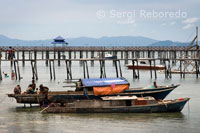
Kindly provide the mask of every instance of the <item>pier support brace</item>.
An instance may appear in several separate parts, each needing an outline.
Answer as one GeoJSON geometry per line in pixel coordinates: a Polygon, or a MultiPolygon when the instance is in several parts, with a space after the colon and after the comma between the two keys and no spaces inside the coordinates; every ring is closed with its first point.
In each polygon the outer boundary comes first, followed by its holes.
{"type": "Polygon", "coordinates": [[[37,66],[37,64],[36,60],[31,60],[32,74],[33,74],[32,79],[34,79],[38,80],[37,66]]]}
{"type": "Polygon", "coordinates": [[[55,72],[54,60],[49,60],[49,64],[50,72],[50,77],[51,81],[53,78],[55,81],[56,77],[55,72]]]}
{"type": "Polygon", "coordinates": [[[122,70],[121,70],[121,64],[120,64],[120,60],[114,60],[115,69],[116,69],[116,77],[119,77],[119,74],[120,74],[120,77],[122,77],[122,70]],[[118,65],[119,65],[119,68],[118,68],[118,65]],[[117,63],[119,63],[117,64],[117,63]],[[119,69],[119,70],[118,70],[119,69]]]}
{"type": "Polygon", "coordinates": [[[67,75],[67,79],[72,79],[72,74],[71,65],[71,61],[69,60],[65,60],[66,66],[67,75]]]}
{"type": "Polygon", "coordinates": [[[14,64],[15,78],[16,80],[19,79],[17,80],[21,80],[20,71],[19,64],[18,60],[14,60],[14,64]]]}
{"type": "Polygon", "coordinates": [[[81,61],[83,62],[83,72],[84,78],[89,78],[89,74],[88,65],[86,60],[81,61]]]}
{"type": "Polygon", "coordinates": [[[1,65],[1,58],[0,60],[0,80],[2,80],[2,76],[1,65]]]}
{"type": "Polygon", "coordinates": [[[99,60],[100,66],[100,78],[106,78],[105,64],[105,60],[99,60]]]}

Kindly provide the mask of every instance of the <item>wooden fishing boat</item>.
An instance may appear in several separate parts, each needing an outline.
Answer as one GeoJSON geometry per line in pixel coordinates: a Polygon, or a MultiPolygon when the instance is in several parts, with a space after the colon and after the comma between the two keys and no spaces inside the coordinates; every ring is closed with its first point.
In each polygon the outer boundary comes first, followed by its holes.
{"type": "Polygon", "coordinates": [[[162,100],[158,101],[156,100],[152,97],[141,97],[139,98],[135,96],[116,96],[110,97],[106,96],[108,97],[102,97],[101,99],[83,100],[77,100],[72,102],[68,102],[64,104],[56,104],[52,103],[48,106],[42,108],[41,112],[54,113],[150,113],[169,112],[180,112],[189,99],[190,98],[181,98],[173,100],[162,100]]]}
{"type": "Polygon", "coordinates": [[[147,70],[151,70],[149,69],[156,70],[164,70],[165,68],[165,66],[163,65],[155,65],[154,67],[154,64],[150,65],[148,61],[149,60],[139,60],[138,62],[138,66],[136,62],[134,63],[134,67],[132,63],[125,66],[129,69],[134,69],[147,70]]]}
{"type": "MultiPolygon", "coordinates": [[[[173,90],[180,85],[172,85],[174,84],[167,86],[157,86],[157,88],[151,88],[153,87],[147,88],[129,88],[129,83],[123,78],[107,78],[105,79],[82,79],[79,87],[77,87],[76,91],[49,91],[47,96],[48,96],[49,103],[50,102],[60,103],[60,102],[64,103],[70,101],[86,99],[99,99],[103,96],[118,96],[116,95],[123,96],[128,96],[135,95],[139,97],[151,96],[158,100],[159,99],[163,99],[173,90]],[[113,88],[110,86],[114,83],[115,84],[113,88]]],[[[40,94],[8,94],[8,97],[12,97],[16,99],[17,103],[25,103],[38,104],[44,101],[45,97],[44,95],[40,94]]]]}

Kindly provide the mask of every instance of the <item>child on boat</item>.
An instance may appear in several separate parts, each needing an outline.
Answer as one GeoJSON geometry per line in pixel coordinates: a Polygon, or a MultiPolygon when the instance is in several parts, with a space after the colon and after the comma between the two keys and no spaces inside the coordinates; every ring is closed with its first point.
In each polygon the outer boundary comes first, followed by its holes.
{"type": "Polygon", "coordinates": [[[20,85],[17,85],[14,89],[14,94],[21,94],[21,89],[20,85]]]}

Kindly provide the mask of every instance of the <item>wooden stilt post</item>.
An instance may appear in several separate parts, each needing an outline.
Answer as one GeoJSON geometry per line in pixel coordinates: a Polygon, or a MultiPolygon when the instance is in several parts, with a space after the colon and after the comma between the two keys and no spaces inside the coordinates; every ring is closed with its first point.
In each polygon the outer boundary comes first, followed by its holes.
{"type": "Polygon", "coordinates": [[[85,59],[86,70],[87,74],[87,78],[89,78],[89,71],[87,61],[85,59]]]}
{"type": "Polygon", "coordinates": [[[150,66],[150,74],[152,80],[152,64],[151,60],[149,60],[150,66]]]}
{"type": "Polygon", "coordinates": [[[17,65],[18,77],[20,81],[21,79],[20,70],[19,66],[19,62],[17,60],[17,65]]]}
{"type": "MultiPolygon", "coordinates": [[[[139,69],[137,69],[137,76],[138,80],[140,76],[139,72],[139,69]]],[[[138,64],[138,60],[136,60],[137,66],[138,68],[139,62],[138,64]]]]}
{"type": "Polygon", "coordinates": [[[88,58],[88,51],[86,51],[86,58],[88,58]]]}
{"type": "Polygon", "coordinates": [[[120,77],[124,77],[122,75],[121,64],[120,65],[120,60],[118,60],[119,69],[120,75],[120,77]]]}
{"type": "Polygon", "coordinates": [[[172,78],[171,67],[172,63],[171,65],[170,58],[169,61],[167,62],[169,62],[168,66],[169,76],[170,80],[172,78]]]}
{"type": "MultiPolygon", "coordinates": [[[[18,79],[17,75],[16,62],[17,61],[12,62],[14,63],[14,67],[15,77],[16,81],[18,79]]],[[[12,78],[12,77],[11,76],[11,78],[12,78]]]]}
{"type": "Polygon", "coordinates": [[[51,64],[51,60],[49,60],[49,64],[50,74],[50,78],[52,81],[52,69],[51,64]]]}
{"type": "Polygon", "coordinates": [[[121,51],[121,59],[123,59],[123,51],[121,51]]]}
{"type": "Polygon", "coordinates": [[[74,51],[74,59],[76,59],[76,51],[74,51]]]}
{"type": "Polygon", "coordinates": [[[165,68],[165,78],[167,78],[167,71],[166,60],[163,59],[162,61],[163,61],[165,68]]]}
{"type": "Polygon", "coordinates": [[[17,60],[19,60],[19,50],[17,50],[17,60]]]}
{"type": "Polygon", "coordinates": [[[2,80],[2,76],[1,65],[1,58],[0,60],[0,80],[2,80]]]}
{"type": "Polygon", "coordinates": [[[9,52],[5,51],[5,60],[8,60],[8,53],[9,52]]]}
{"type": "Polygon", "coordinates": [[[133,70],[132,68],[133,74],[133,79],[137,78],[135,71],[135,61],[133,59],[132,62],[133,70]]]}
{"type": "Polygon", "coordinates": [[[65,60],[66,66],[67,75],[67,79],[72,79],[71,65],[71,62],[69,60],[65,60]]]}
{"type": "Polygon", "coordinates": [[[49,57],[49,52],[50,51],[46,50],[46,62],[45,63],[47,67],[48,65],[49,62],[50,64],[49,57]]]}
{"type": "Polygon", "coordinates": [[[182,79],[182,61],[180,59],[180,76],[182,79]]]}
{"type": "Polygon", "coordinates": [[[103,63],[102,62],[104,61],[100,60],[99,59],[100,67],[100,78],[103,78],[103,63]]]}
{"type": "Polygon", "coordinates": [[[103,63],[103,74],[104,72],[103,77],[106,78],[106,74],[105,65],[105,60],[101,63],[103,63]]]}
{"type": "MultiPolygon", "coordinates": [[[[91,51],[91,58],[94,58],[94,51],[91,51]]],[[[91,60],[91,66],[94,66],[94,60],[91,60]]]]}
{"type": "Polygon", "coordinates": [[[153,62],[154,60],[154,71],[155,79],[157,79],[157,75],[156,68],[156,62],[154,58],[153,62]]]}
{"type": "Polygon", "coordinates": [[[41,55],[42,53],[42,59],[44,59],[44,51],[42,49],[41,53],[42,51],[41,55]]]}
{"type": "Polygon", "coordinates": [[[53,69],[54,81],[56,79],[55,70],[54,59],[53,61],[53,69]]]}
{"type": "Polygon", "coordinates": [[[37,52],[38,51],[34,50],[34,60],[37,60],[37,52]]]}
{"type": "Polygon", "coordinates": [[[31,60],[32,73],[32,79],[35,79],[35,74],[34,70],[33,61],[31,60]]]}
{"type": "Polygon", "coordinates": [[[36,60],[31,60],[32,73],[33,75],[32,79],[34,79],[38,80],[37,68],[37,64],[36,60]]]}
{"type": "Polygon", "coordinates": [[[60,66],[60,62],[61,54],[59,49],[58,54],[58,66],[60,66]]]}
{"type": "Polygon", "coordinates": [[[116,73],[116,77],[119,77],[118,73],[118,69],[117,62],[115,59],[115,65],[116,73]]]}
{"type": "Polygon", "coordinates": [[[24,68],[25,65],[25,51],[23,49],[22,54],[22,64],[24,68]]]}
{"type": "Polygon", "coordinates": [[[84,78],[86,78],[85,69],[85,61],[82,61],[83,65],[83,72],[84,78]]]}

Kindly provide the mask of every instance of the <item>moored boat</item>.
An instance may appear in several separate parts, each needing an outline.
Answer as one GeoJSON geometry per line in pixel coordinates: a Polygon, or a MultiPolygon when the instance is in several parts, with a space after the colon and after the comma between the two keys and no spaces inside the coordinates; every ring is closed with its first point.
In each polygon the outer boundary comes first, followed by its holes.
{"type": "MultiPolygon", "coordinates": [[[[62,102],[64,103],[70,101],[86,99],[99,99],[103,96],[115,96],[119,95],[122,96],[126,96],[135,95],[139,97],[151,96],[158,100],[159,99],[163,99],[173,90],[180,85],[172,85],[174,84],[167,86],[158,86],[155,88],[150,87],[146,88],[129,88],[129,84],[127,80],[123,78],[106,78],[104,79],[81,79],[78,86],[77,85],[76,91],[52,91],[48,92],[48,98],[49,102],[53,102],[58,103],[62,102]]],[[[45,96],[41,94],[8,94],[9,97],[12,97],[16,99],[17,103],[26,103],[37,104],[42,102],[45,98],[45,96]]]]}
{"type": "Polygon", "coordinates": [[[135,61],[134,66],[131,62],[131,64],[127,64],[126,67],[129,69],[134,69],[147,70],[151,70],[149,69],[156,70],[164,70],[165,68],[165,66],[163,65],[157,65],[157,63],[154,67],[154,64],[152,64],[150,65],[148,61],[149,60],[138,60],[138,65],[135,61]]]}
{"type": "Polygon", "coordinates": [[[152,97],[139,97],[139,98],[135,96],[116,96],[110,97],[106,96],[108,97],[102,97],[101,99],[83,100],[77,100],[72,102],[68,102],[63,104],[56,104],[52,103],[48,106],[43,108],[41,112],[54,113],[150,113],[169,112],[180,112],[189,99],[190,98],[181,98],[173,100],[162,100],[158,101],[156,100],[152,97]]]}

